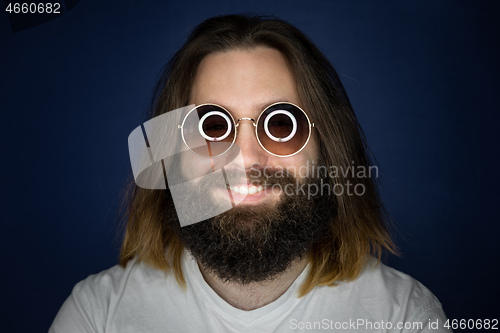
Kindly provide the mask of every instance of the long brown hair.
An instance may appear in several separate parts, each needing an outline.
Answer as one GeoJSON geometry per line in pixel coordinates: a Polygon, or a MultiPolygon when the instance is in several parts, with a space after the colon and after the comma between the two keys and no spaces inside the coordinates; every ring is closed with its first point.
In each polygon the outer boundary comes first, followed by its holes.
{"type": "MultiPolygon", "coordinates": [[[[273,48],[281,52],[287,61],[295,78],[299,95],[304,108],[316,124],[320,154],[326,165],[346,170],[355,166],[371,167],[366,151],[365,139],[343,86],[336,72],[327,59],[303,33],[288,23],[278,19],[253,16],[231,15],[208,19],[195,28],[184,45],[173,57],[164,70],[156,89],[151,117],[188,105],[192,85],[200,62],[209,54],[237,49],[250,50],[260,46],[273,48]]],[[[396,249],[388,230],[388,219],[378,193],[374,177],[357,177],[350,172],[340,174],[328,178],[332,189],[337,184],[363,184],[364,195],[350,195],[346,192],[332,196],[332,209],[338,209],[336,218],[331,225],[333,238],[314,245],[309,255],[311,267],[310,273],[300,291],[303,296],[317,285],[334,285],[336,281],[353,279],[358,276],[368,255],[380,258],[384,250],[395,253],[396,249]]],[[[135,258],[157,268],[173,272],[181,286],[185,286],[180,260],[183,249],[180,239],[166,220],[167,214],[173,214],[169,189],[162,191],[141,189],[132,183],[128,198],[128,217],[120,257],[120,264],[125,266],[130,259],[135,258]]]]}

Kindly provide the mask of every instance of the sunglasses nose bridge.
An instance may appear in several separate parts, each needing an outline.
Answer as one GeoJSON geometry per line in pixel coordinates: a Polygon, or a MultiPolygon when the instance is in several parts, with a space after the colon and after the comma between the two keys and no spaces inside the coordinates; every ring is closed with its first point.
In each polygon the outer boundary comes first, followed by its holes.
{"type": "Polygon", "coordinates": [[[240,125],[240,121],[244,120],[249,121],[251,121],[254,127],[256,127],[257,126],[255,120],[252,118],[247,117],[244,117],[237,119],[235,126],[235,128],[238,128],[240,125]]]}
{"type": "Polygon", "coordinates": [[[255,120],[252,118],[247,117],[243,117],[236,120],[235,128],[237,128],[235,129],[239,128],[240,124],[240,121],[246,120],[247,121],[251,121],[254,128],[257,126],[255,120]]]}
{"type": "Polygon", "coordinates": [[[246,117],[242,117],[242,118],[237,119],[236,123],[236,127],[240,126],[239,125],[239,122],[243,120],[247,120],[252,122],[254,126],[256,126],[255,121],[253,118],[246,117]]]}
{"type": "Polygon", "coordinates": [[[237,131],[236,137],[236,141],[242,153],[244,162],[245,169],[248,170],[256,164],[265,165],[267,162],[268,157],[266,152],[262,148],[260,142],[256,136],[256,131],[257,125],[254,119],[248,117],[245,117],[237,119],[235,127],[241,129],[237,131]],[[239,126],[243,120],[251,122],[253,126],[248,126],[246,125],[241,127],[239,126]]]}

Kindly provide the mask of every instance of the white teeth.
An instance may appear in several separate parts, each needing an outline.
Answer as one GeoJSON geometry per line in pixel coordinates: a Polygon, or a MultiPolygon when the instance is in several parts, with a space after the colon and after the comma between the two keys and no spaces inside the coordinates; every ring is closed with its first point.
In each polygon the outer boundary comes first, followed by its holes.
{"type": "Polygon", "coordinates": [[[251,185],[250,187],[244,186],[232,186],[230,187],[231,191],[241,194],[247,195],[248,194],[252,195],[263,190],[263,187],[261,186],[256,187],[258,186],[251,185]]]}
{"type": "Polygon", "coordinates": [[[248,193],[251,194],[256,194],[254,193],[258,192],[258,188],[257,187],[252,185],[252,186],[248,188],[248,193]]]}

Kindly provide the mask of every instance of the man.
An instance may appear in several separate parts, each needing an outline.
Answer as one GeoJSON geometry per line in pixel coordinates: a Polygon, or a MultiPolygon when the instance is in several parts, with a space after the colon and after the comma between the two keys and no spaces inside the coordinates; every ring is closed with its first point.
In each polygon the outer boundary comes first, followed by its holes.
{"type": "Polygon", "coordinates": [[[140,176],[131,154],[136,184],[132,193],[120,265],[88,278],[77,285],[54,321],[50,332],[274,332],[334,330],[410,332],[442,330],[446,319],[438,300],[421,283],[378,262],[383,250],[395,253],[364,146],[364,139],[351,106],[336,73],[327,60],[299,30],[280,20],[241,16],[211,18],[199,25],[169,63],[158,86],[152,118],[158,124],[179,111],[178,123],[170,121],[177,128],[155,132],[153,123],[143,124],[149,154],[154,157],[158,146],[182,147],[161,160],[159,174],[167,176],[166,190],[152,190],[140,176]],[[158,133],[172,136],[168,140],[158,133]],[[158,140],[168,141],[159,146],[158,140]]]}

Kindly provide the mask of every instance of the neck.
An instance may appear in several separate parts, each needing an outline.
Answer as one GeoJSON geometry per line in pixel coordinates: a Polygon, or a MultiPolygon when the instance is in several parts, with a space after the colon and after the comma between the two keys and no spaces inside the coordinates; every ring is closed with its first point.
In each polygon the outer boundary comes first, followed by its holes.
{"type": "Polygon", "coordinates": [[[221,280],[218,276],[199,263],[200,270],[207,284],[223,299],[232,306],[242,310],[250,311],[264,306],[274,301],[284,294],[295,280],[301,273],[306,266],[308,261],[307,256],[306,258],[295,261],[286,271],[271,279],[260,282],[255,282],[247,284],[242,284],[235,282],[221,280]]]}

